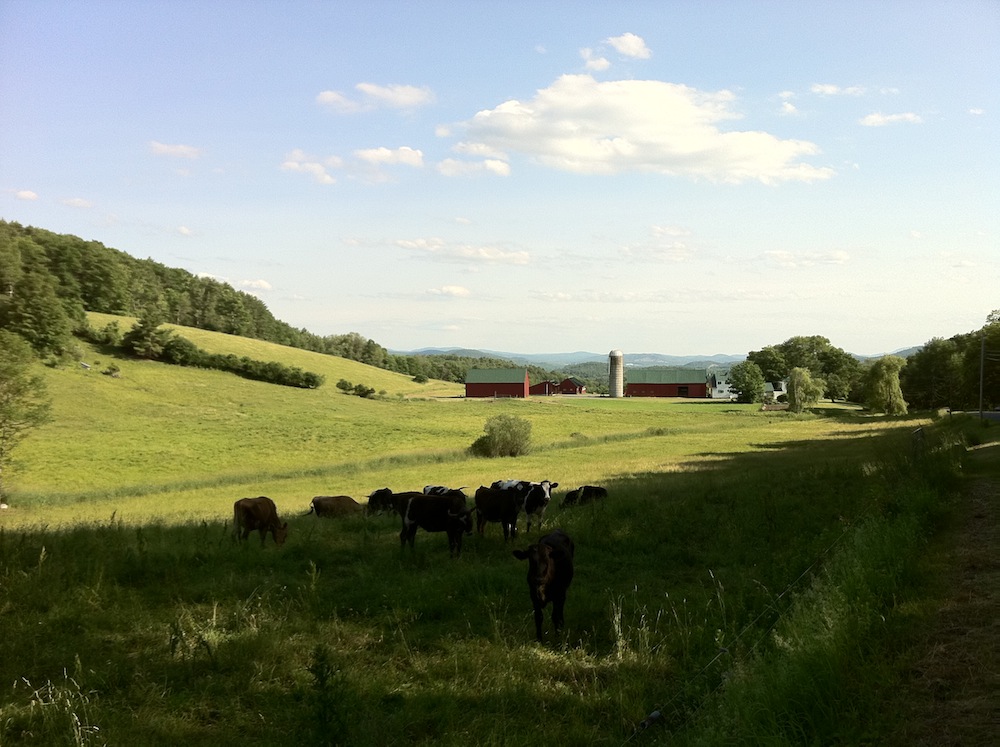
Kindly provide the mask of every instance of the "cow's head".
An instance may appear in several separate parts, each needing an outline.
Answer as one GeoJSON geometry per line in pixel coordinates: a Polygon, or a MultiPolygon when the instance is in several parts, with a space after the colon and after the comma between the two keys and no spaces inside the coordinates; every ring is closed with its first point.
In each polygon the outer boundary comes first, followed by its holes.
{"type": "Polygon", "coordinates": [[[531,544],[526,550],[514,550],[512,554],[519,559],[529,561],[528,576],[529,586],[542,602],[546,602],[546,587],[555,575],[555,564],[553,548],[547,544],[531,544]]]}
{"type": "Polygon", "coordinates": [[[288,525],[286,521],[281,526],[274,529],[274,538],[277,545],[282,545],[286,541],[288,533],[288,525]]]}
{"type": "Polygon", "coordinates": [[[471,535],[474,525],[472,515],[477,509],[474,507],[458,512],[448,511],[449,522],[455,527],[458,528],[467,535],[471,535]]]}

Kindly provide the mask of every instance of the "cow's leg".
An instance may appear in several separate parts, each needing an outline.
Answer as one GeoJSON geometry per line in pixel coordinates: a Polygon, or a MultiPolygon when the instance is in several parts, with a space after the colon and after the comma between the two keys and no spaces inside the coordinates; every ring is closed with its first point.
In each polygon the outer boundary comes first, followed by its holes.
{"type": "Polygon", "coordinates": [[[543,637],[542,631],[543,623],[543,612],[541,603],[536,601],[534,604],[534,619],[536,630],[536,638],[538,642],[543,642],[543,637]]]}
{"type": "Polygon", "coordinates": [[[563,627],[564,623],[564,611],[565,597],[561,595],[560,597],[553,599],[553,613],[552,611],[553,626],[556,631],[560,631],[563,627]]]}

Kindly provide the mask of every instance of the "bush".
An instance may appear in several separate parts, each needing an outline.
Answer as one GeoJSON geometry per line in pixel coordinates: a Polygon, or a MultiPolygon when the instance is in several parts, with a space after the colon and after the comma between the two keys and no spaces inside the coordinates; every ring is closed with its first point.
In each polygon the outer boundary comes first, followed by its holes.
{"type": "Polygon", "coordinates": [[[474,456],[491,457],[512,457],[528,454],[531,449],[530,439],[531,435],[531,423],[523,418],[507,415],[499,415],[489,418],[486,422],[484,428],[485,434],[481,436],[470,446],[469,450],[474,456]]]}

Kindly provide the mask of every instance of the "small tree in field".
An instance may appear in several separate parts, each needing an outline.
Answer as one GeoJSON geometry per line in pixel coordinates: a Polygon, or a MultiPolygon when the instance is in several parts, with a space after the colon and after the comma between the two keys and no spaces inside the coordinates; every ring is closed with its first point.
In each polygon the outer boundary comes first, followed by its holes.
{"type": "Polygon", "coordinates": [[[731,366],[729,374],[730,388],[737,393],[737,401],[743,403],[762,402],[765,390],[765,380],[761,368],[757,363],[747,360],[731,366]]]}
{"type": "Polygon", "coordinates": [[[11,454],[16,445],[26,436],[28,431],[48,420],[50,405],[42,379],[30,371],[35,359],[32,347],[20,336],[6,330],[0,330],[0,498],[5,494],[4,478],[11,461],[11,454]]]}
{"type": "Polygon", "coordinates": [[[476,456],[491,457],[520,456],[530,452],[531,423],[525,419],[520,417],[507,415],[497,415],[488,419],[484,427],[485,434],[477,439],[470,447],[470,452],[476,456]]]}
{"type": "Polygon", "coordinates": [[[789,409],[794,412],[801,412],[817,403],[824,392],[825,384],[821,379],[814,379],[808,369],[798,367],[792,369],[789,375],[788,390],[789,409]]]}

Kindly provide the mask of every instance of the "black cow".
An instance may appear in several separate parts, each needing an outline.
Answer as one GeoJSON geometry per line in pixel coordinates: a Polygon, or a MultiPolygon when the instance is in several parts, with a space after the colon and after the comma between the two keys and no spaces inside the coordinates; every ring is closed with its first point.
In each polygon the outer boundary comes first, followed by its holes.
{"type": "Polygon", "coordinates": [[[391,512],[397,510],[393,500],[394,493],[387,487],[372,492],[368,497],[367,505],[365,510],[367,514],[391,512]]]}
{"type": "Polygon", "coordinates": [[[304,515],[309,515],[314,513],[318,517],[336,517],[354,514],[363,511],[363,506],[349,496],[343,495],[337,496],[317,496],[312,499],[310,510],[304,515]]]}
{"type": "Polygon", "coordinates": [[[239,541],[246,540],[251,532],[255,530],[259,531],[262,547],[265,543],[269,532],[277,545],[283,544],[287,538],[288,528],[287,522],[282,524],[279,520],[274,502],[266,496],[238,499],[234,504],[234,525],[233,536],[239,535],[239,541]]]}
{"type": "Polygon", "coordinates": [[[575,490],[569,491],[566,495],[560,507],[566,507],[579,504],[580,505],[593,501],[606,499],[608,495],[607,489],[600,486],[585,485],[575,490]]]}
{"type": "Polygon", "coordinates": [[[542,642],[543,609],[550,600],[553,605],[552,618],[554,630],[558,632],[564,625],[564,608],[567,592],[573,577],[574,544],[570,537],[559,529],[555,529],[525,550],[514,550],[513,554],[516,558],[529,561],[527,580],[530,596],[533,606],[537,641],[542,642]]]}
{"type": "MultiPolygon", "coordinates": [[[[448,493],[453,489],[446,486],[436,485],[428,485],[423,488],[423,493],[429,495],[443,495],[448,493]]],[[[453,490],[463,491],[465,490],[465,486],[453,490]]]]}
{"type": "Polygon", "coordinates": [[[477,526],[479,534],[482,535],[486,524],[491,521],[501,523],[505,540],[515,538],[517,531],[517,518],[524,505],[524,494],[515,490],[507,490],[491,487],[480,486],[477,490],[475,496],[475,504],[477,512],[477,526]]]}
{"type": "Polygon", "coordinates": [[[421,528],[429,532],[447,532],[450,553],[453,557],[460,556],[463,534],[472,534],[473,524],[471,514],[474,509],[466,509],[466,496],[460,490],[454,490],[445,495],[427,495],[415,492],[408,492],[392,494],[394,506],[402,518],[402,526],[400,534],[401,548],[408,543],[413,551],[417,528],[421,528]]]}
{"type": "Polygon", "coordinates": [[[535,482],[520,480],[503,480],[492,483],[491,488],[516,491],[523,494],[523,506],[527,516],[527,531],[530,532],[533,516],[537,521],[537,525],[540,531],[545,511],[551,499],[551,491],[559,485],[547,480],[535,482]]]}

